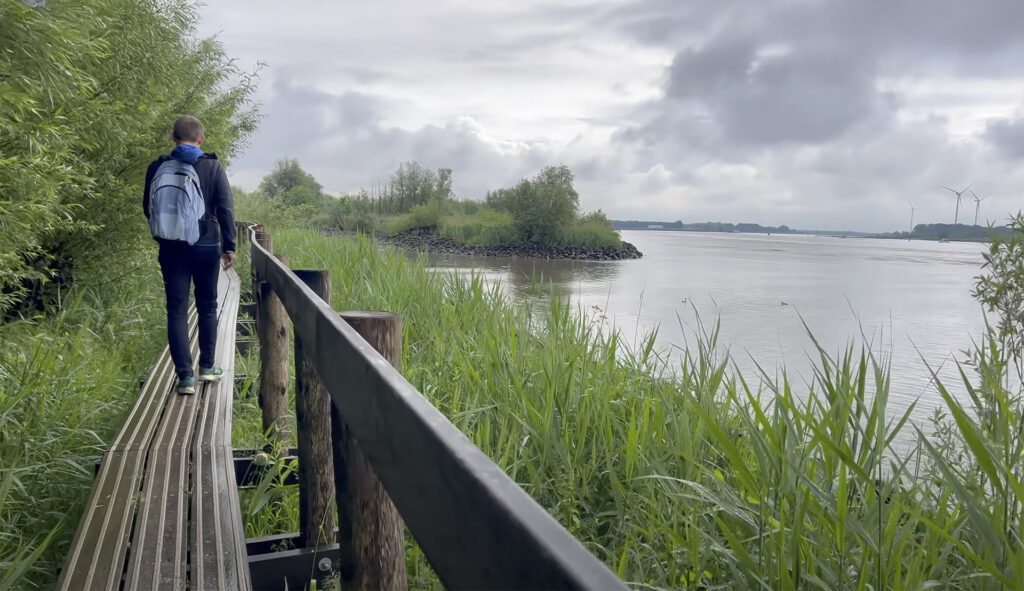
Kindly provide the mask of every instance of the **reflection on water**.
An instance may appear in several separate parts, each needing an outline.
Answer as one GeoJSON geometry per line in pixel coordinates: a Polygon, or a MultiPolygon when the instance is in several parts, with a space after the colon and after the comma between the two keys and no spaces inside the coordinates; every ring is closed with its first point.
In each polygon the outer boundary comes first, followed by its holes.
{"type": "Polygon", "coordinates": [[[936,368],[946,384],[956,384],[957,374],[954,362],[984,328],[980,307],[969,294],[980,268],[983,245],[799,236],[626,231],[622,236],[646,254],[638,261],[593,262],[434,256],[429,260],[434,267],[461,273],[477,272],[490,281],[498,281],[511,297],[545,302],[548,296],[535,288],[537,281],[548,282],[561,294],[569,296],[583,312],[598,310],[607,318],[607,325],[632,342],[657,329],[659,348],[677,364],[683,349],[696,338],[698,318],[706,323],[721,319],[720,345],[727,348],[743,375],[754,376],[759,367],[774,375],[784,367],[792,380],[800,384],[811,381],[814,350],[804,322],[824,349],[834,355],[850,343],[869,342],[874,352],[891,364],[891,413],[900,412],[920,398],[914,414],[919,423],[941,405],[925,362],[936,368]]]}
{"type": "Polygon", "coordinates": [[[430,265],[435,268],[447,270],[462,274],[476,273],[491,281],[500,281],[508,294],[517,299],[539,298],[546,302],[544,286],[553,286],[561,295],[573,295],[589,284],[611,285],[621,266],[629,261],[593,261],[555,260],[501,257],[480,257],[434,254],[429,257],[430,265]]]}

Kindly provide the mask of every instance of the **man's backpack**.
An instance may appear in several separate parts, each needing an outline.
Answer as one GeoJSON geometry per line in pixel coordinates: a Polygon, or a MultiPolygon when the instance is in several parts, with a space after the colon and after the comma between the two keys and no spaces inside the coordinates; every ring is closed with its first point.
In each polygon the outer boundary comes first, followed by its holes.
{"type": "Polygon", "coordinates": [[[155,238],[184,241],[191,245],[196,243],[201,235],[200,221],[205,217],[206,209],[197,173],[192,165],[175,159],[170,159],[163,162],[156,171],[149,187],[149,217],[151,232],[155,238]]]}

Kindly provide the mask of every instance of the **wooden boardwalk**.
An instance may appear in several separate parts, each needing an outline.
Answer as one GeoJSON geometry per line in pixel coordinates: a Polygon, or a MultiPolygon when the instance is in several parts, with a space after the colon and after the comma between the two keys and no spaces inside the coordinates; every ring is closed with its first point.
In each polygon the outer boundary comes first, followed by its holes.
{"type": "MultiPolygon", "coordinates": [[[[288,427],[289,371],[294,358],[295,431],[298,441],[297,454],[300,531],[246,540],[238,496],[238,478],[248,482],[261,473],[248,458],[233,458],[231,431],[239,280],[235,270],[220,274],[217,364],[226,370],[220,383],[201,386],[193,397],[175,394],[176,376],[167,349],[157,361],[124,425],[103,458],[90,498],[57,583],[58,590],[267,590],[307,588],[311,581],[339,578],[345,589],[406,589],[406,534],[413,535],[443,586],[458,589],[577,589],[626,590],[620,580],[461,433],[401,375],[402,318],[387,312],[336,312],[330,305],[330,276],[326,270],[290,270],[284,257],[272,255],[270,236],[256,225],[240,224],[240,244],[250,243],[256,332],[260,349],[260,396],[265,433],[288,427]]],[[[191,347],[196,354],[196,317],[190,316],[191,347]]]]}
{"type": "MultiPolygon", "coordinates": [[[[223,380],[214,384],[200,384],[195,395],[177,395],[175,370],[166,348],[145,382],[140,395],[120,432],[104,456],[86,509],[56,586],[59,590],[140,589],[251,589],[231,446],[231,424],[236,326],[239,302],[239,276],[232,270],[220,274],[218,300],[219,318],[216,363],[226,371],[223,380]]],[[[189,324],[193,356],[197,359],[196,315],[193,309],[189,324]]]]}

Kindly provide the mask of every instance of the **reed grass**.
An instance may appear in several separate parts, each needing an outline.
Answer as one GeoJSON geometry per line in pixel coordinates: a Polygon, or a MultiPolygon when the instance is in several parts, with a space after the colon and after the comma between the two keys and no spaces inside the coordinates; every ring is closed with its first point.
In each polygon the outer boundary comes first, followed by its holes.
{"type": "MultiPolygon", "coordinates": [[[[928,430],[909,421],[910,411],[894,416],[888,411],[889,365],[865,347],[852,344],[837,352],[827,351],[809,336],[808,345],[818,360],[809,385],[767,375],[743,376],[718,349],[718,325],[701,326],[701,340],[686,351],[680,368],[668,368],[651,335],[634,348],[614,332],[604,331],[557,296],[546,307],[514,302],[480,278],[430,272],[424,258],[413,261],[366,238],[326,238],[307,231],[275,232],[275,251],[289,255],[294,268],[326,268],[332,272],[332,301],[337,309],[388,310],[404,316],[404,374],[433,404],[592,551],[634,588],[751,589],[1024,589],[1024,555],[1019,542],[1024,486],[1021,481],[1022,425],[1020,397],[1005,378],[1007,353],[992,335],[976,351],[974,368],[963,368],[962,378],[972,400],[965,408],[940,384],[948,409],[928,430]],[[897,449],[892,444],[900,435],[918,443],[897,449]]],[[[410,579],[414,586],[435,585],[411,544],[410,579]]]]}
{"type": "Polygon", "coordinates": [[[88,498],[94,475],[94,468],[138,394],[139,383],[163,346],[161,283],[150,272],[121,280],[124,290],[76,289],[67,294],[54,315],[28,318],[0,326],[0,589],[44,589],[55,579],[88,498]]]}

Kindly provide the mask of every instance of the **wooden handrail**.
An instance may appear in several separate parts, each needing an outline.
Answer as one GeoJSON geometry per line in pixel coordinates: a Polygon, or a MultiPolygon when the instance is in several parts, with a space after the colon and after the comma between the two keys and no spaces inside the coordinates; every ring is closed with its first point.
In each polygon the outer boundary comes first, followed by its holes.
{"type": "Polygon", "coordinates": [[[255,225],[240,223],[251,242],[251,260],[255,280],[269,284],[293,322],[296,339],[300,339],[333,403],[445,587],[456,589],[626,589],[624,584],[481,451],[304,282],[256,241],[255,225]]]}

